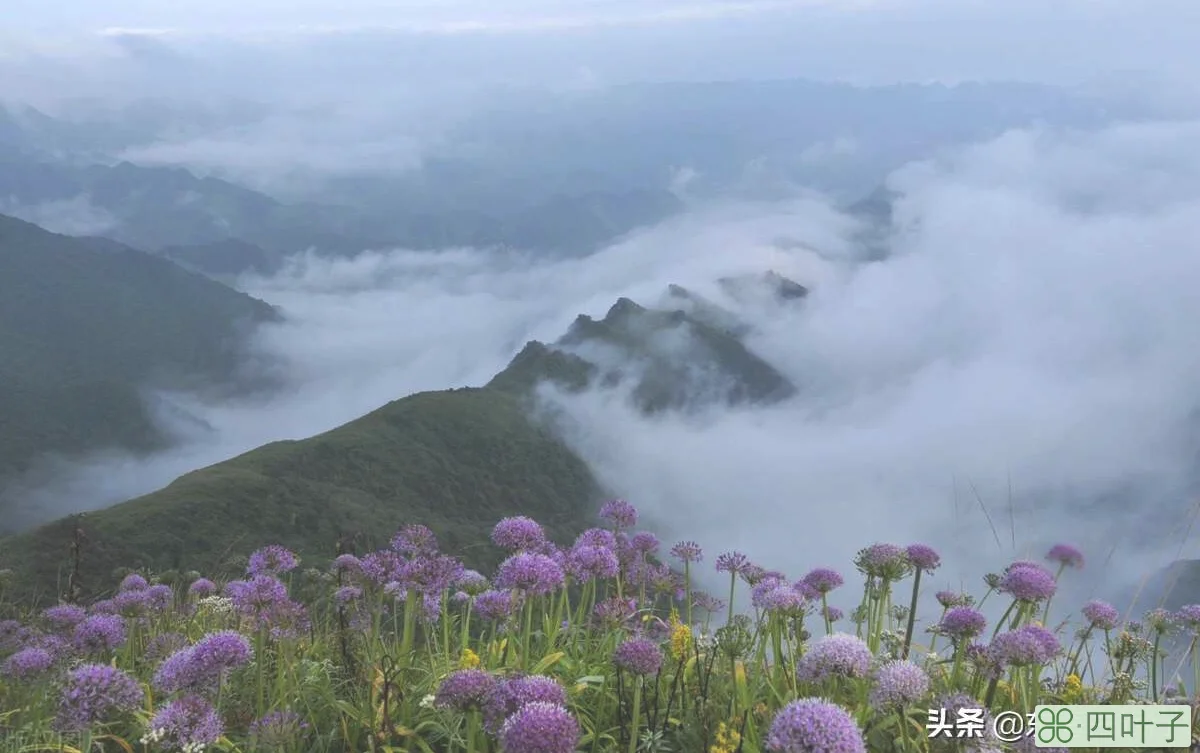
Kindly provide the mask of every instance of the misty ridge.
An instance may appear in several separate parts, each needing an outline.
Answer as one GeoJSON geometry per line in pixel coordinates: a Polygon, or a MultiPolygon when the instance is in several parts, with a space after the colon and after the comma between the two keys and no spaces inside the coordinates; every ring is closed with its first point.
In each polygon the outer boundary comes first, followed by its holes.
{"type": "Polygon", "coordinates": [[[1,531],[24,533],[79,511],[98,512],[265,446],[314,438],[410,395],[467,387],[519,393],[528,414],[546,422],[608,495],[633,499],[664,535],[741,549],[770,564],[841,562],[878,537],[930,541],[957,564],[942,577],[965,580],[1065,537],[1092,553],[1084,590],[1125,593],[1145,574],[1195,555],[1189,532],[1160,524],[1193,516],[1197,477],[1197,236],[1200,166],[1189,147],[1200,131],[1189,97],[1137,98],[1119,87],[996,83],[855,85],[798,79],[647,80],[574,68],[566,81],[450,83],[453,72],[383,88],[385,65],[344,55],[347,44],[382,50],[395,41],[350,35],[264,52],[247,42],[118,32],[73,91],[52,53],[0,62],[13,84],[0,115],[0,212],[52,232],[58,270],[81,254],[130,254],[187,276],[156,279],[141,263],[113,273],[80,261],[74,281],[15,265],[3,284],[14,322],[22,295],[63,313],[60,331],[87,332],[97,354],[79,359],[20,322],[5,328],[4,377],[54,410],[7,421],[17,462],[0,473],[1,531]],[[171,308],[206,312],[147,332],[134,358],[119,301],[140,301],[143,323],[171,308]],[[117,281],[91,308],[73,307],[79,289],[98,290],[102,273],[117,281]],[[16,87],[36,74],[63,86],[57,98],[16,87]],[[314,76],[309,88],[282,73],[298,61],[314,76]],[[337,77],[359,70],[363,89],[337,91],[337,77]],[[166,354],[163,341],[198,343],[193,353],[166,354]],[[111,406],[106,416],[67,412],[78,404],[111,406]],[[339,50],[326,75],[313,62],[339,50]],[[185,78],[194,92],[171,92],[185,78]]]}

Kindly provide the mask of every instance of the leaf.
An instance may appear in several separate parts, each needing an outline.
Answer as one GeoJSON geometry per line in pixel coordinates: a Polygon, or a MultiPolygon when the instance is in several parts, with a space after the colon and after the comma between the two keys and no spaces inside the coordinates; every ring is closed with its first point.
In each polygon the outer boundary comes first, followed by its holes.
{"type": "Polygon", "coordinates": [[[532,670],[532,674],[544,674],[546,670],[558,662],[566,653],[562,651],[558,651],[545,657],[534,666],[532,670]]]}
{"type": "Polygon", "coordinates": [[[110,740],[115,743],[127,753],[134,753],[132,745],[122,738],[114,735],[103,735],[93,738],[97,741],[106,740],[110,740]]]}

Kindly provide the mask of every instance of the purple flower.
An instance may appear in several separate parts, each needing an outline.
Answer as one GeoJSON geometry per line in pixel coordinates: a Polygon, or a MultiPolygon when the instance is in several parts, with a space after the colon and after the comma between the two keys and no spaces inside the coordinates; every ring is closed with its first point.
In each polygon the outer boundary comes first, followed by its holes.
{"type": "Polygon", "coordinates": [[[766,748],[773,753],[866,753],[866,747],[861,730],[851,715],[840,706],[817,698],[804,698],[790,703],[781,709],[774,718],[766,739],[766,748]]]}
{"type": "Polygon", "coordinates": [[[955,641],[969,640],[981,634],[987,625],[987,618],[980,612],[970,607],[963,606],[949,609],[943,616],[936,628],[936,631],[949,637],[955,641]]]}
{"type": "Polygon", "coordinates": [[[288,600],[287,587],[283,582],[270,575],[258,575],[249,580],[231,582],[226,585],[225,592],[232,602],[235,609],[244,616],[258,617],[288,600]]]}
{"type": "Polygon", "coordinates": [[[633,535],[630,540],[630,546],[636,552],[643,555],[653,555],[657,553],[660,547],[660,541],[658,537],[652,533],[643,531],[633,535]]]}
{"type": "Polygon", "coordinates": [[[677,543],[671,548],[670,553],[672,556],[683,562],[688,563],[701,562],[703,555],[703,551],[699,544],[690,540],[677,543]]]}
{"type": "Polygon", "coordinates": [[[1009,594],[1019,601],[1034,603],[1048,600],[1054,595],[1057,585],[1054,575],[1041,566],[1034,563],[1018,562],[1009,566],[1002,575],[997,590],[1009,594]]]}
{"type": "Polygon", "coordinates": [[[80,652],[86,654],[97,654],[112,651],[123,645],[126,639],[125,622],[120,616],[100,614],[88,617],[76,626],[73,637],[73,645],[80,652]]]}
{"type": "Polygon", "coordinates": [[[970,600],[967,595],[952,591],[945,590],[936,592],[935,597],[939,604],[945,608],[961,606],[969,606],[970,600]]]}
{"type": "Polygon", "coordinates": [[[5,662],[2,669],[3,674],[19,679],[24,679],[39,675],[49,670],[54,665],[54,658],[50,652],[43,648],[35,647],[29,647],[12,654],[5,662]]]}
{"type": "Polygon", "coordinates": [[[637,675],[653,675],[660,669],[663,659],[661,649],[653,642],[647,639],[635,638],[622,642],[614,652],[613,659],[615,665],[627,671],[637,675]]]}
{"type": "Polygon", "coordinates": [[[617,499],[605,503],[601,508],[599,517],[610,524],[616,530],[627,530],[636,526],[638,519],[638,513],[635,507],[626,501],[617,499]]]}
{"type": "Polygon", "coordinates": [[[939,554],[932,548],[923,544],[914,544],[907,546],[906,551],[907,557],[914,567],[925,572],[931,572],[937,569],[941,562],[939,554]]]}
{"type": "Polygon", "coordinates": [[[248,730],[249,736],[254,743],[256,750],[283,750],[297,743],[309,728],[309,724],[296,713],[290,710],[282,710],[269,713],[251,723],[248,730]]]}
{"type": "Polygon", "coordinates": [[[68,673],[60,695],[58,710],[54,726],[58,731],[67,733],[87,730],[97,723],[109,721],[111,717],[134,710],[142,704],[145,696],[141,687],[133,677],[111,666],[100,664],[84,664],[73,669],[68,673]]]}
{"type": "Polygon", "coordinates": [[[570,550],[567,557],[567,569],[573,577],[580,581],[586,581],[594,579],[607,579],[616,577],[619,572],[620,564],[615,553],[610,548],[595,546],[577,546],[570,550]]]}
{"type": "Polygon", "coordinates": [[[429,557],[437,554],[439,547],[435,534],[426,526],[418,524],[410,524],[402,527],[392,538],[391,545],[394,550],[402,554],[412,557],[429,557]]]}
{"type": "Polygon", "coordinates": [[[188,591],[189,595],[198,598],[210,596],[217,592],[217,587],[214,582],[206,578],[198,578],[190,584],[188,591]]]}
{"type": "Polygon", "coordinates": [[[475,570],[463,569],[453,583],[460,590],[470,595],[477,595],[488,589],[489,585],[487,578],[475,570]]]}
{"type": "Polygon", "coordinates": [[[504,622],[512,616],[519,602],[518,595],[510,590],[488,590],[476,596],[474,607],[479,616],[486,621],[499,622],[504,622]]]}
{"type": "Polygon", "coordinates": [[[538,595],[548,594],[563,586],[565,578],[563,570],[550,556],[524,552],[510,557],[500,565],[496,579],[497,587],[518,590],[529,594],[538,595]]]}
{"type": "Polygon", "coordinates": [[[165,749],[202,750],[206,747],[215,744],[225,731],[219,715],[210,702],[198,696],[188,695],[173,701],[158,711],[149,723],[149,732],[146,737],[147,742],[157,742],[165,749]]]}
{"type": "Polygon", "coordinates": [[[46,609],[42,612],[42,616],[50,625],[52,629],[59,631],[68,631],[73,629],[86,618],[87,614],[83,608],[75,605],[61,604],[46,609]]]}
{"type": "Polygon", "coordinates": [[[5,652],[17,650],[23,646],[33,632],[19,621],[9,619],[0,621],[0,652],[5,652]]]}
{"type": "Polygon", "coordinates": [[[250,555],[247,568],[247,575],[251,577],[264,576],[275,576],[294,570],[299,564],[299,560],[295,554],[286,548],[279,545],[269,545],[255,551],[250,555]]]}
{"type": "Polygon", "coordinates": [[[823,610],[823,616],[831,623],[841,620],[844,616],[843,611],[837,607],[832,605],[827,607],[823,610]]]}
{"type": "Polygon", "coordinates": [[[155,635],[148,644],[144,656],[148,662],[157,663],[176,652],[187,647],[188,643],[186,636],[175,632],[168,632],[155,635]]]}
{"type": "Polygon", "coordinates": [[[176,652],[166,659],[159,667],[153,679],[153,685],[163,692],[173,692],[179,690],[201,691],[216,687],[228,671],[248,664],[254,655],[248,638],[234,631],[221,631],[206,635],[194,645],[176,652]]]}
{"type": "Polygon", "coordinates": [[[797,592],[800,596],[806,600],[819,601],[823,595],[803,579],[792,584],[792,589],[797,592]]]}
{"type": "Polygon", "coordinates": [[[692,595],[692,602],[694,607],[713,613],[720,612],[725,609],[727,605],[725,601],[703,591],[695,591],[692,595]]]}
{"type": "Polygon", "coordinates": [[[764,584],[755,587],[756,606],[771,614],[799,615],[803,611],[806,605],[805,595],[792,586],[782,583],[776,583],[765,589],[759,590],[764,584]]]}
{"type": "Polygon", "coordinates": [[[593,609],[593,617],[600,626],[611,629],[619,627],[632,619],[637,612],[637,603],[635,599],[624,599],[613,596],[596,604],[593,609]]]}
{"type": "Polygon", "coordinates": [[[403,568],[403,577],[399,579],[404,588],[412,588],[423,594],[439,594],[452,586],[464,570],[462,563],[455,558],[447,555],[421,555],[412,560],[403,568]]]}
{"type": "Polygon", "coordinates": [[[1055,635],[1045,628],[1034,625],[1027,625],[1014,630],[999,634],[987,648],[988,658],[994,665],[1005,666],[1022,666],[1047,663],[1060,653],[1061,645],[1055,635]]]}
{"type": "Polygon", "coordinates": [[[388,550],[380,550],[366,555],[358,562],[362,575],[380,587],[405,577],[406,560],[396,552],[388,550]]]}
{"type": "Polygon", "coordinates": [[[885,664],[877,671],[870,695],[870,704],[876,709],[889,711],[901,709],[919,700],[929,692],[931,685],[930,678],[922,668],[909,661],[893,661],[885,664]]]}
{"type": "Polygon", "coordinates": [[[1104,630],[1112,630],[1120,623],[1120,613],[1113,605],[1101,600],[1093,600],[1086,603],[1081,611],[1092,627],[1104,630]]]}
{"type": "Polygon", "coordinates": [[[580,730],[578,722],[563,705],[546,702],[536,701],[525,705],[505,721],[499,735],[505,753],[574,753],[579,740],[580,730]]]}
{"type": "MultiPolygon", "coordinates": [[[[1189,604],[1181,607],[1175,615],[1174,621],[1182,625],[1191,631],[1196,632],[1200,631],[1200,604],[1189,604]]],[[[1117,610],[1113,609],[1114,614],[1117,610]]]]}
{"type": "Polygon", "coordinates": [[[717,557],[716,564],[716,570],[719,572],[726,572],[732,575],[738,575],[751,566],[749,559],[741,552],[734,551],[721,554],[717,557]]]}
{"type": "Polygon", "coordinates": [[[1084,556],[1077,548],[1068,544],[1059,543],[1053,546],[1046,555],[1046,560],[1057,563],[1064,567],[1082,568],[1084,564],[1084,556]]]}
{"type": "Polygon", "coordinates": [[[496,546],[515,552],[528,551],[538,551],[546,541],[546,536],[543,527],[533,519],[525,516],[505,517],[494,526],[491,535],[491,539],[496,546]]]}
{"type": "Polygon", "coordinates": [[[818,683],[832,677],[857,678],[865,677],[869,672],[873,656],[867,644],[856,636],[844,633],[833,633],[816,640],[797,663],[797,678],[804,682],[818,683]]]}
{"type": "Polygon", "coordinates": [[[844,580],[841,574],[834,570],[829,568],[818,568],[811,571],[803,577],[802,582],[806,583],[820,594],[826,594],[836,589],[844,584],[844,580]]]}
{"type": "Polygon", "coordinates": [[[613,532],[606,529],[598,528],[591,528],[586,530],[577,537],[574,546],[596,546],[605,547],[615,550],[617,547],[617,539],[613,532]]]}
{"type": "Polygon", "coordinates": [[[896,545],[884,543],[875,543],[859,551],[855,559],[855,565],[864,575],[891,580],[897,580],[908,574],[911,564],[904,549],[896,545]]]}
{"type": "Polygon", "coordinates": [[[346,553],[340,555],[335,558],[331,566],[331,570],[336,573],[357,574],[362,572],[362,563],[360,559],[354,555],[346,553]]]}
{"type": "Polygon", "coordinates": [[[169,585],[163,584],[157,584],[149,587],[145,590],[144,604],[146,608],[153,612],[163,612],[169,609],[174,599],[174,591],[169,585]]]}
{"type": "Polygon", "coordinates": [[[148,581],[142,575],[135,573],[131,573],[124,577],[118,587],[118,592],[126,592],[143,590],[149,586],[148,581]]]}
{"type": "Polygon", "coordinates": [[[439,685],[434,702],[438,708],[450,708],[463,712],[479,708],[496,683],[495,679],[489,672],[479,669],[465,669],[450,673],[439,685]]]}
{"type": "Polygon", "coordinates": [[[567,702],[566,692],[562,685],[550,677],[539,675],[530,675],[506,679],[495,683],[484,699],[483,705],[484,727],[493,734],[498,732],[505,719],[527,704],[537,702],[566,706],[567,702]]]}
{"type": "Polygon", "coordinates": [[[310,726],[299,715],[289,709],[269,713],[251,723],[248,730],[249,736],[254,743],[256,750],[283,750],[297,743],[310,726]]]}

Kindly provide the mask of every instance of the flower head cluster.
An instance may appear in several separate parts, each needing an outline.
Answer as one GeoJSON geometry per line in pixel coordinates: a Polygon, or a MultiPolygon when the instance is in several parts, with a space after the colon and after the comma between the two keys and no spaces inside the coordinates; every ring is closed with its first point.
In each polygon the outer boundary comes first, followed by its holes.
{"type": "Polygon", "coordinates": [[[797,677],[803,682],[817,683],[833,677],[856,678],[866,677],[871,669],[872,654],[867,644],[856,636],[844,633],[834,633],[816,640],[797,663],[797,677]]]}
{"type": "Polygon", "coordinates": [[[613,657],[614,664],[620,668],[637,675],[651,675],[657,673],[662,664],[663,658],[661,650],[657,644],[644,638],[634,638],[622,642],[615,651],[613,657]]]}
{"type": "Polygon", "coordinates": [[[1057,587],[1055,576],[1039,564],[1023,561],[1018,561],[1008,566],[999,580],[998,590],[1010,594],[1013,598],[1023,602],[1034,603],[1045,601],[1053,596],[1057,587]]]}
{"type": "Polygon", "coordinates": [[[882,543],[875,543],[859,551],[855,559],[855,565],[862,573],[868,576],[893,581],[901,579],[910,572],[912,565],[904,548],[892,544],[882,543]]]}
{"type": "Polygon", "coordinates": [[[215,744],[225,731],[222,721],[216,710],[208,700],[194,695],[188,695],[173,701],[156,713],[149,723],[149,730],[142,740],[145,744],[156,743],[169,750],[177,749],[189,753],[198,753],[215,744]]]}
{"type": "Polygon", "coordinates": [[[440,708],[449,708],[464,712],[480,708],[496,683],[496,679],[489,672],[479,669],[462,669],[451,673],[442,681],[437,690],[434,705],[440,708]]]}
{"type": "Polygon", "coordinates": [[[936,592],[935,597],[941,606],[947,609],[962,606],[969,606],[973,603],[973,599],[969,595],[953,591],[945,590],[936,592]]]}
{"type": "Polygon", "coordinates": [[[526,704],[506,719],[500,731],[499,736],[505,753],[574,753],[580,737],[580,727],[578,722],[563,705],[544,701],[535,701],[526,704]]]}
{"type": "Polygon", "coordinates": [[[575,578],[580,581],[586,581],[594,579],[609,579],[617,576],[620,569],[620,564],[616,554],[608,547],[584,545],[577,545],[568,552],[566,566],[567,571],[575,578]]]}
{"type": "Polygon", "coordinates": [[[543,554],[523,552],[508,558],[500,565],[496,579],[496,585],[501,588],[511,589],[534,595],[543,595],[553,592],[563,585],[565,577],[562,567],[552,558],[543,554]]]}
{"type": "Polygon", "coordinates": [[[867,748],[861,730],[852,716],[843,708],[825,700],[814,698],[804,698],[790,703],[782,708],[776,715],[767,734],[766,748],[773,753],[866,753],[867,748]]]}
{"type": "Polygon", "coordinates": [[[427,557],[437,554],[439,546],[436,536],[429,527],[419,524],[404,525],[392,538],[391,545],[396,552],[412,557],[427,557]]]}
{"type": "Polygon", "coordinates": [[[958,606],[947,610],[936,627],[937,632],[947,636],[956,641],[970,640],[981,634],[987,625],[987,619],[982,613],[972,607],[958,606]]]}
{"type": "Polygon", "coordinates": [[[193,597],[200,598],[211,596],[217,592],[217,587],[214,582],[206,578],[198,578],[190,584],[188,588],[188,594],[193,597]]]}
{"type": "Polygon", "coordinates": [[[1057,638],[1051,631],[1036,625],[1027,625],[1010,631],[997,635],[987,648],[988,658],[993,664],[1000,666],[1021,666],[1046,664],[1061,652],[1062,648],[1057,638]]]}
{"type": "Polygon", "coordinates": [[[122,646],[126,640],[126,632],[124,619],[116,615],[98,614],[87,617],[75,627],[72,641],[74,646],[81,654],[100,654],[112,651],[122,646]]]}
{"type": "Polygon", "coordinates": [[[624,500],[616,499],[605,503],[601,508],[599,515],[601,519],[608,523],[616,530],[629,530],[637,525],[638,517],[638,511],[633,505],[624,500]]]}
{"type": "Polygon", "coordinates": [[[1181,607],[1176,613],[1174,617],[1174,622],[1195,634],[1200,632],[1200,604],[1189,604],[1181,607]]]}
{"type": "Polygon", "coordinates": [[[940,556],[932,547],[924,544],[914,544],[908,546],[905,551],[908,559],[914,568],[927,572],[931,572],[935,570],[939,567],[941,561],[940,556]]]}
{"type": "Polygon", "coordinates": [[[206,635],[194,645],[177,651],[161,663],[153,678],[154,686],[165,693],[183,690],[195,692],[208,690],[216,686],[228,671],[248,664],[252,658],[253,652],[249,640],[244,636],[234,631],[222,631],[206,635]]]}
{"type": "Polygon", "coordinates": [[[293,571],[299,564],[299,559],[294,553],[284,547],[277,545],[270,545],[259,549],[250,555],[247,568],[247,575],[251,577],[262,576],[274,576],[293,571]]]}
{"type": "Polygon", "coordinates": [[[540,675],[528,675],[501,680],[494,684],[484,699],[483,704],[484,727],[494,734],[500,730],[501,726],[507,718],[529,703],[541,702],[564,706],[568,703],[565,688],[552,678],[540,675]]]}
{"type": "Polygon", "coordinates": [[[145,590],[149,585],[147,579],[138,573],[130,573],[123,578],[118,587],[118,592],[120,593],[145,590]]]}
{"type": "Polygon", "coordinates": [[[703,551],[699,544],[690,540],[676,543],[670,550],[671,555],[682,562],[689,563],[701,562],[703,555],[703,551]]]}
{"type": "Polygon", "coordinates": [[[109,721],[111,717],[131,711],[140,706],[144,699],[144,692],[135,678],[114,667],[102,664],[83,664],[68,672],[60,695],[55,727],[59,732],[79,732],[90,728],[100,722],[109,721]]]}
{"type": "Polygon", "coordinates": [[[494,622],[504,622],[512,616],[520,602],[519,595],[511,590],[488,590],[478,595],[475,599],[474,608],[477,614],[484,620],[494,622]]]}
{"type": "Polygon", "coordinates": [[[282,710],[269,713],[251,723],[248,730],[250,739],[255,743],[255,750],[288,750],[298,742],[310,726],[300,715],[290,710],[282,710]]]}
{"type": "Polygon", "coordinates": [[[911,662],[902,660],[885,663],[877,672],[870,696],[870,703],[874,708],[884,710],[898,710],[910,705],[924,697],[930,690],[931,680],[922,668],[911,662]]]}
{"type": "Polygon", "coordinates": [[[87,617],[86,610],[79,606],[67,604],[61,604],[45,609],[42,613],[43,618],[54,631],[68,631],[72,630],[87,617]]]}
{"type": "Polygon", "coordinates": [[[1047,553],[1046,560],[1057,563],[1064,567],[1082,568],[1084,564],[1084,556],[1077,548],[1071,545],[1061,543],[1053,546],[1047,553]]]}
{"type": "Polygon", "coordinates": [[[54,665],[54,657],[49,650],[38,647],[27,647],[13,654],[6,659],[0,671],[6,675],[18,679],[25,679],[43,674],[49,670],[54,665]]]}
{"type": "Polygon", "coordinates": [[[719,572],[725,572],[734,575],[740,575],[753,566],[745,554],[735,551],[721,554],[717,557],[716,564],[716,570],[719,572]]]}
{"type": "Polygon", "coordinates": [[[802,581],[820,594],[826,594],[838,588],[844,584],[844,580],[841,574],[835,570],[828,568],[816,568],[808,573],[803,577],[802,581]]]}
{"type": "Polygon", "coordinates": [[[501,548],[515,552],[530,551],[539,551],[546,542],[546,537],[543,527],[533,519],[523,516],[502,518],[493,528],[491,538],[494,544],[501,548]]]}

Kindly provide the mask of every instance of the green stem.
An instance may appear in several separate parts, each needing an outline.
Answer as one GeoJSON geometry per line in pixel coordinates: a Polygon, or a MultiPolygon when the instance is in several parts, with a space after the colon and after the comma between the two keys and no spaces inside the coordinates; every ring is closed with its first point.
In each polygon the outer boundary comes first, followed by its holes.
{"type": "Polygon", "coordinates": [[[639,736],[638,736],[641,719],[641,706],[643,677],[638,674],[635,686],[633,701],[633,712],[628,753],[637,753],[638,742],[639,736]]]}
{"type": "Polygon", "coordinates": [[[525,670],[529,665],[528,653],[529,654],[532,629],[533,599],[527,595],[525,602],[524,629],[523,630],[520,663],[521,668],[525,670]]]}
{"type": "Polygon", "coordinates": [[[908,659],[915,623],[922,570],[918,567],[915,571],[913,587],[903,649],[901,659],[908,659]]]}
{"type": "Polygon", "coordinates": [[[992,640],[996,637],[1013,610],[1017,606],[1018,602],[1015,598],[1010,604],[999,620],[997,622],[992,635],[992,640]]]}

